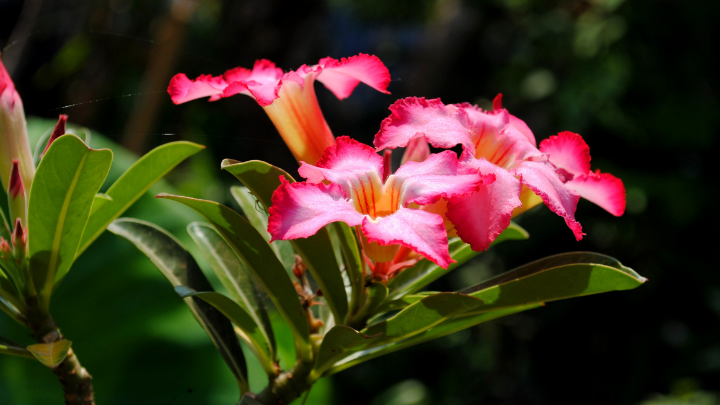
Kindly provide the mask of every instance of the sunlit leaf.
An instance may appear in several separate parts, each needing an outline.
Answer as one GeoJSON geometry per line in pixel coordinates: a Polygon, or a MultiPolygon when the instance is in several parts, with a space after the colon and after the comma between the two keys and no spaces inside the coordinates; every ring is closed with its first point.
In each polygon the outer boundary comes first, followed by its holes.
{"type": "Polygon", "coordinates": [[[44,306],[49,305],[49,297],[54,286],[65,276],[74,260],[89,216],[93,199],[108,173],[112,160],[112,152],[106,149],[100,150],[89,149],[80,139],[73,135],[63,135],[54,141],[39,165],[29,194],[28,211],[28,229],[30,229],[28,243],[28,253],[33,279],[44,306]]]}
{"type": "MultiPolygon", "coordinates": [[[[454,238],[450,241],[449,248],[450,256],[457,262],[450,265],[447,270],[424,258],[413,267],[402,271],[388,282],[388,287],[390,291],[389,298],[396,298],[405,294],[416,292],[442,276],[466,262],[480,253],[472,250],[469,245],[458,238],[454,238]]],[[[522,228],[513,222],[511,222],[510,226],[503,231],[490,246],[509,240],[523,240],[528,238],[529,234],[522,228]]]]}
{"type": "Polygon", "coordinates": [[[474,312],[486,312],[519,305],[525,305],[605,292],[633,289],[643,284],[647,280],[612,257],[590,252],[574,252],[551,256],[517,268],[485,282],[464,290],[462,292],[483,300],[486,304],[474,312]]]}
{"type": "Polygon", "coordinates": [[[274,358],[275,347],[275,341],[269,317],[262,298],[267,296],[264,292],[260,293],[256,287],[250,271],[247,267],[223,238],[211,225],[197,222],[192,222],[187,228],[189,233],[221,282],[236,302],[248,312],[262,329],[271,351],[271,358],[274,358]]]}
{"type": "Polygon", "coordinates": [[[27,349],[32,355],[44,365],[51,368],[55,368],[63,362],[67,356],[71,346],[72,342],[63,339],[56,342],[48,343],[36,344],[28,346],[27,349]]]}
{"type": "MultiPolygon", "coordinates": [[[[153,224],[140,220],[128,218],[120,218],[112,222],[107,229],[111,232],[128,240],[147,256],[157,268],[170,282],[174,287],[183,286],[202,291],[213,291],[212,287],[190,254],[176,238],[163,229],[153,224]]],[[[247,369],[244,357],[234,330],[227,318],[211,305],[198,298],[189,297],[184,300],[197,320],[207,333],[217,348],[234,375],[242,392],[246,392],[250,389],[247,380],[247,369]]]]}
{"type": "MultiPolygon", "coordinates": [[[[271,239],[271,235],[267,232],[268,222],[268,215],[267,210],[245,186],[231,186],[231,194],[239,205],[249,222],[263,237],[268,243],[271,239]]],[[[295,253],[289,241],[282,240],[278,240],[270,244],[271,247],[287,270],[291,270],[295,262],[295,253]]]]}
{"type": "Polygon", "coordinates": [[[213,306],[218,310],[241,330],[240,336],[248,345],[258,358],[261,364],[267,373],[274,376],[275,372],[273,368],[274,360],[274,354],[266,335],[259,325],[247,311],[231,299],[223,295],[216,292],[204,291],[196,291],[190,288],[183,286],[176,286],[175,290],[182,298],[193,297],[198,297],[213,306]]]}
{"type": "MultiPolygon", "coordinates": [[[[34,165],[37,167],[41,160],[42,155],[51,136],[54,130],[54,126],[51,126],[39,139],[34,149],[33,158],[34,165]]],[[[85,143],[89,148],[90,144],[91,133],[89,129],[85,128],[77,127],[67,128],[66,133],[75,135],[85,143]]]]}
{"type": "Polygon", "coordinates": [[[288,323],[295,337],[297,354],[300,358],[307,359],[311,358],[309,328],[306,316],[291,280],[273,251],[258,232],[241,216],[231,209],[215,202],[172,195],[162,194],[157,196],[179,202],[193,209],[207,219],[231,246],[235,252],[249,268],[268,294],[279,311],[288,323]]]}
{"type": "MultiPolygon", "coordinates": [[[[348,299],[340,269],[335,258],[332,244],[327,229],[323,228],[314,235],[307,238],[296,239],[290,241],[295,251],[299,254],[321,290],[325,299],[335,318],[337,324],[344,322],[348,309],[348,299]]],[[[280,184],[279,178],[283,175],[289,182],[294,182],[293,178],[281,169],[260,161],[251,161],[242,163],[225,159],[222,163],[222,168],[233,174],[246,187],[255,195],[267,211],[271,205],[272,194],[280,184]]]]}
{"type": "Polygon", "coordinates": [[[204,149],[204,146],[190,142],[180,141],[164,144],[154,149],[142,157],[132,166],[102,195],[96,196],[77,255],[79,255],[101,234],[112,221],[120,216],[126,210],[154,184],[182,161],[204,149]]]}

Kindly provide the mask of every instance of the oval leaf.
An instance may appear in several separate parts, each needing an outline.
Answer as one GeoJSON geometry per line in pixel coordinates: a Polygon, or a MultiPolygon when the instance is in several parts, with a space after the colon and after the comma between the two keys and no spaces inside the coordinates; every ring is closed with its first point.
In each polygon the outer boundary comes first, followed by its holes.
{"type": "MultiPolygon", "coordinates": [[[[146,255],[174,287],[183,286],[202,291],[213,291],[212,287],[192,257],[176,238],[163,229],[155,225],[144,221],[128,218],[121,218],[112,222],[107,229],[111,232],[126,239],[135,245],[140,251],[146,255]]],[[[242,392],[249,391],[245,359],[234,330],[229,320],[216,309],[199,298],[190,297],[183,299],[197,320],[210,337],[234,375],[242,392]]]]}
{"type": "Polygon", "coordinates": [[[195,222],[188,225],[188,231],[191,236],[198,246],[200,251],[209,263],[214,272],[236,302],[248,312],[262,329],[271,351],[271,356],[274,360],[274,355],[276,348],[271,323],[262,299],[267,294],[259,292],[251,276],[251,272],[217,231],[209,224],[195,222]]]}
{"type": "Polygon", "coordinates": [[[643,284],[647,280],[612,257],[590,252],[575,252],[551,256],[520,267],[480,284],[462,291],[462,292],[483,300],[486,305],[474,312],[486,312],[502,308],[550,301],[611,291],[633,289],[643,284]]]}
{"type": "Polygon", "coordinates": [[[152,150],[142,157],[134,164],[101,196],[96,197],[77,255],[79,255],[100,235],[113,220],[117,218],[150,188],[154,184],[182,161],[204,149],[204,146],[190,142],[180,141],[164,144],[152,150]]]}
{"type": "Polygon", "coordinates": [[[291,280],[272,250],[262,237],[244,218],[228,207],[215,202],[173,195],[161,194],[157,198],[165,198],[179,202],[193,209],[208,220],[231,246],[235,252],[248,266],[255,277],[262,285],[283,317],[288,323],[294,335],[298,357],[308,361],[312,356],[310,346],[309,328],[306,316],[291,280]]]}
{"type": "Polygon", "coordinates": [[[270,375],[274,376],[275,372],[273,368],[274,361],[274,356],[266,336],[263,331],[253,318],[245,309],[229,298],[216,292],[199,292],[184,286],[176,286],[175,290],[182,298],[193,297],[198,297],[214,307],[218,310],[241,330],[240,336],[248,345],[258,358],[265,371],[270,375]]]}
{"type": "Polygon", "coordinates": [[[35,344],[27,347],[27,350],[38,360],[44,365],[51,368],[55,368],[63,362],[67,356],[71,346],[72,342],[63,339],[56,342],[49,343],[35,344]]]}
{"type": "Polygon", "coordinates": [[[30,259],[30,267],[36,289],[41,298],[43,305],[47,307],[54,284],[59,283],[68,271],[75,258],[90,212],[93,199],[108,173],[112,160],[112,152],[106,149],[94,150],[87,147],[80,139],[73,135],[63,135],[53,142],[41,162],[34,177],[29,195],[28,210],[28,255],[30,259]]]}
{"type": "MultiPolygon", "coordinates": [[[[301,257],[314,278],[335,318],[337,324],[344,323],[348,309],[348,299],[340,269],[335,258],[332,244],[327,229],[323,228],[314,235],[306,238],[291,240],[290,243],[301,257]]],[[[271,205],[272,194],[280,184],[279,178],[283,176],[291,182],[295,181],[291,176],[282,170],[267,163],[259,161],[251,161],[242,163],[226,159],[222,163],[222,168],[230,172],[257,197],[258,201],[268,210],[271,205]]]]}

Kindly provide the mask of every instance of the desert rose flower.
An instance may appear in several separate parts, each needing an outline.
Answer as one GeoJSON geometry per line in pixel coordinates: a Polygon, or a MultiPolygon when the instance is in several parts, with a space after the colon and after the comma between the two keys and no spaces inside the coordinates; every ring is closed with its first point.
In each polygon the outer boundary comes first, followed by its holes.
{"type": "MultiPolygon", "coordinates": [[[[526,124],[501,107],[500,96],[495,100],[493,111],[484,111],[478,107],[468,104],[444,105],[439,99],[409,98],[400,100],[390,107],[392,115],[384,120],[375,139],[377,150],[406,146],[422,135],[433,147],[450,148],[460,143],[463,148],[459,169],[460,173],[475,173],[495,176],[495,182],[470,195],[458,196],[448,199],[446,216],[454,225],[454,231],[475,250],[484,250],[508,226],[513,215],[519,213],[518,209],[526,209],[541,201],[564,219],[579,241],[583,236],[582,229],[574,216],[581,188],[593,188],[585,193],[594,202],[603,200],[602,194],[607,188],[593,186],[602,175],[589,172],[589,157],[587,167],[569,167],[578,177],[568,177],[553,162],[552,154],[537,149],[534,136],[526,124]]],[[[557,164],[564,164],[565,155],[555,152],[557,164]]],[[[545,144],[548,150],[557,147],[558,141],[545,144]]],[[[602,184],[607,185],[610,181],[605,177],[602,184]]],[[[624,198],[624,190],[621,196],[610,199],[624,198]]],[[[613,190],[613,195],[620,195],[613,190]]]]}
{"type": "Polygon", "coordinates": [[[412,250],[445,268],[453,262],[448,251],[448,237],[440,215],[408,207],[412,204],[421,205],[433,203],[439,199],[470,194],[494,180],[492,175],[481,177],[476,174],[458,174],[458,162],[456,154],[450,151],[430,155],[422,162],[407,162],[390,175],[389,159],[383,159],[370,147],[345,136],[337,138],[337,144],[327,148],[316,166],[302,162],[299,172],[308,181],[291,183],[281,177],[282,185],[273,193],[268,229],[274,240],[304,238],[312,235],[329,223],[340,221],[356,228],[365,254],[371,260],[373,273],[376,279],[386,279],[401,268],[412,250]]]}
{"type": "Polygon", "coordinates": [[[14,159],[18,161],[19,169],[23,184],[26,190],[30,189],[35,170],[26,129],[26,121],[22,101],[7,71],[0,60],[0,178],[4,190],[8,189],[14,159]]]}
{"type": "Polygon", "coordinates": [[[192,81],[184,74],[178,74],[172,78],[168,90],[173,102],[178,104],[199,98],[210,97],[209,101],[214,101],[237,94],[242,94],[252,97],[264,109],[297,160],[313,163],[320,159],[324,150],[336,142],[324,118],[317,101],[313,84],[316,80],[322,83],[339,99],[345,99],[350,95],[358,84],[362,82],[379,91],[385,93],[390,81],[390,76],[387,68],[376,56],[360,54],[355,56],[338,60],[329,57],[321,59],[316,65],[310,66],[304,65],[296,70],[285,73],[272,62],[265,60],[257,60],[252,70],[240,67],[229,70],[220,76],[202,75],[192,81]]]}

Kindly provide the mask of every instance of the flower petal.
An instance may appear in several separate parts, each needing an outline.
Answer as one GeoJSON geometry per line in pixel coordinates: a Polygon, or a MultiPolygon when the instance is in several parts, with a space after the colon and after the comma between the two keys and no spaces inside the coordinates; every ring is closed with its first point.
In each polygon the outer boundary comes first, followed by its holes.
{"type": "Polygon", "coordinates": [[[386,148],[392,149],[408,145],[411,140],[419,136],[424,136],[431,145],[440,148],[451,148],[458,144],[462,144],[464,148],[475,151],[467,128],[468,118],[463,109],[452,105],[446,106],[439,99],[427,100],[423,98],[409,97],[397,101],[389,107],[391,115],[382,121],[380,131],[375,135],[374,145],[379,150],[386,148]]]}
{"type": "Polygon", "coordinates": [[[329,57],[321,59],[318,64],[316,71],[317,72],[316,80],[322,83],[339,99],[347,98],[358,84],[362,82],[375,89],[383,93],[390,94],[386,90],[390,82],[390,75],[387,67],[383,64],[379,58],[373,55],[360,54],[347,58],[343,58],[339,61],[329,57]]]}
{"type": "Polygon", "coordinates": [[[361,143],[347,136],[341,136],[336,139],[336,144],[326,148],[322,156],[315,166],[302,162],[298,171],[300,175],[307,179],[311,182],[316,183],[327,180],[335,184],[342,184],[348,175],[361,174],[365,174],[369,172],[373,172],[377,173],[378,177],[382,176],[383,168],[383,160],[372,147],[361,143]]]}
{"type": "Polygon", "coordinates": [[[509,226],[513,210],[521,205],[519,197],[521,189],[521,182],[509,172],[483,159],[476,159],[464,154],[461,166],[461,172],[474,172],[484,176],[495,176],[495,181],[486,186],[481,186],[477,192],[466,196],[454,197],[449,199],[447,217],[454,225],[458,236],[476,251],[482,251],[487,249],[489,245],[503,230],[509,226]]]}
{"type": "Polygon", "coordinates": [[[376,242],[381,245],[399,244],[407,247],[426,257],[443,268],[447,268],[453,261],[448,252],[448,239],[442,217],[436,214],[414,209],[401,208],[391,215],[372,220],[366,217],[363,221],[362,230],[369,242],[376,242]]]}
{"type": "Polygon", "coordinates": [[[224,90],[229,85],[225,81],[222,76],[214,77],[210,75],[201,75],[194,80],[190,80],[185,74],[181,73],[174,76],[171,80],[168,88],[168,92],[172,100],[176,104],[181,104],[198,98],[211,97],[210,101],[214,101],[220,98],[224,90]]]}
{"type": "Polygon", "coordinates": [[[548,155],[548,160],[555,166],[576,176],[587,174],[591,169],[591,159],[588,145],[579,134],[573,133],[568,131],[564,131],[555,136],[552,136],[542,141],[540,145],[540,151],[548,155]]]}
{"type": "Polygon", "coordinates": [[[624,213],[626,204],[626,191],[623,182],[618,178],[608,173],[601,173],[598,171],[576,177],[572,180],[565,183],[566,186],[580,194],[580,196],[594,203],[616,216],[620,216],[624,213]]]}
{"type": "Polygon", "coordinates": [[[276,67],[274,63],[265,59],[256,61],[252,70],[239,67],[226,71],[223,76],[225,80],[229,85],[223,92],[222,97],[228,97],[237,94],[244,94],[252,97],[262,106],[270,105],[274,100],[278,98],[278,94],[282,85],[282,79],[284,75],[282,69],[276,67]]]}
{"type": "MultiPolygon", "coordinates": [[[[509,113],[509,124],[512,128],[520,133],[534,146],[536,146],[536,141],[534,135],[530,129],[525,122],[513,115],[509,113]]],[[[493,112],[499,112],[500,110],[504,110],[502,106],[502,94],[500,92],[493,100],[493,112]]]]}
{"type": "Polygon", "coordinates": [[[581,225],[576,221],[574,216],[578,201],[580,196],[574,191],[565,186],[562,182],[552,166],[546,162],[523,161],[512,172],[517,176],[521,176],[521,181],[536,194],[541,197],[546,206],[551,210],[565,219],[566,223],[572,230],[577,240],[581,240],[583,236],[581,225]]]}
{"type": "Polygon", "coordinates": [[[280,176],[281,184],[272,195],[272,205],[269,210],[268,231],[271,235],[273,240],[281,240],[305,238],[315,234],[321,228],[330,223],[340,221],[344,222],[351,226],[361,225],[364,216],[356,211],[352,203],[348,201],[342,189],[336,185],[297,183],[289,183],[284,177],[280,176]]]}
{"type": "Polygon", "coordinates": [[[401,165],[409,161],[421,162],[428,158],[430,154],[430,149],[428,144],[424,136],[418,136],[420,137],[413,138],[408,144],[404,153],[401,161],[401,165]]]}
{"type": "Polygon", "coordinates": [[[479,176],[475,174],[457,174],[458,162],[455,152],[451,151],[445,151],[437,154],[432,154],[425,160],[421,162],[407,162],[398,169],[388,182],[400,185],[399,199],[402,207],[411,202],[421,205],[434,203],[441,197],[447,198],[469,194],[478,190],[481,185],[494,182],[494,176],[479,176]]]}

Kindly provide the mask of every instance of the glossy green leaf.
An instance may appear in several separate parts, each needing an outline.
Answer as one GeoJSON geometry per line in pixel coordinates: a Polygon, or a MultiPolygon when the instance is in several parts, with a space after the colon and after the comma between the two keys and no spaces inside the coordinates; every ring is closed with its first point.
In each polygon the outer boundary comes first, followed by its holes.
{"type": "MultiPolygon", "coordinates": [[[[128,218],[120,218],[112,222],[107,229],[111,232],[128,240],[150,259],[157,268],[170,282],[174,287],[184,286],[201,291],[213,291],[212,287],[190,254],[175,237],[156,225],[140,220],[128,218]]],[[[234,375],[242,392],[247,392],[249,389],[245,359],[234,330],[229,320],[216,309],[199,298],[190,297],[183,299],[199,323],[207,333],[217,348],[234,375]]]]}
{"type": "Polygon", "coordinates": [[[51,368],[54,368],[61,364],[66,358],[72,344],[72,342],[63,339],[56,342],[49,343],[35,344],[27,347],[27,350],[38,360],[44,365],[51,368]]]}
{"type": "MultiPolygon", "coordinates": [[[[372,347],[385,345],[408,338],[421,333],[457,315],[478,308],[483,302],[470,296],[457,293],[440,293],[425,298],[409,306],[391,318],[374,324],[373,324],[358,333],[368,338],[361,341],[358,336],[350,337],[351,333],[346,330],[342,332],[342,340],[344,347],[341,351],[332,353],[332,361],[337,361],[359,351],[368,349],[372,347]],[[346,342],[359,342],[363,344],[350,345],[346,342]]],[[[327,360],[321,366],[328,368],[327,360]]]]}
{"type": "Polygon", "coordinates": [[[402,309],[422,299],[431,295],[440,293],[436,291],[424,291],[413,294],[409,294],[397,299],[390,301],[386,301],[379,309],[378,307],[377,313],[383,313],[391,311],[398,310],[402,309]]]}
{"type": "MultiPolygon", "coordinates": [[[[35,166],[37,167],[41,160],[42,155],[51,136],[54,130],[54,126],[48,129],[39,139],[35,147],[33,155],[33,161],[35,166]]],[[[89,148],[91,135],[89,129],[85,128],[77,127],[72,128],[67,128],[66,133],[75,135],[85,143],[89,148]]]]}
{"type": "Polygon", "coordinates": [[[404,309],[390,319],[371,325],[360,332],[370,336],[381,334],[377,340],[373,340],[373,345],[381,345],[408,338],[433,327],[448,319],[465,312],[479,308],[484,303],[479,299],[459,293],[443,292],[422,299],[404,309]]]}
{"type": "Polygon", "coordinates": [[[344,259],[345,271],[351,287],[350,312],[354,312],[360,304],[360,301],[363,294],[364,288],[363,263],[358,245],[357,240],[353,231],[347,224],[340,222],[336,222],[331,225],[334,230],[344,259]]]}
{"type": "Polygon", "coordinates": [[[307,360],[311,358],[309,328],[306,316],[291,280],[272,250],[259,233],[241,216],[231,209],[215,202],[172,195],[162,194],[157,196],[179,202],[193,209],[207,219],[231,246],[235,252],[247,265],[273,301],[278,310],[288,323],[294,335],[298,357],[307,360]]]}
{"type": "MultiPolygon", "coordinates": [[[[267,210],[251,193],[245,186],[231,186],[231,194],[240,206],[248,221],[263,237],[268,243],[271,239],[271,235],[267,232],[268,222],[268,215],[267,210]]],[[[290,271],[295,263],[295,253],[289,241],[281,240],[277,240],[270,245],[286,269],[290,271]]]]}
{"type": "Polygon", "coordinates": [[[198,247],[223,285],[237,303],[250,314],[257,324],[261,327],[273,358],[276,349],[274,336],[269,317],[262,298],[268,296],[263,292],[259,292],[251,276],[251,272],[234,251],[216,230],[211,225],[197,222],[193,222],[186,228],[198,247]]]}
{"type": "MultiPolygon", "coordinates": [[[[340,269],[335,258],[332,244],[327,229],[323,228],[314,235],[307,238],[297,239],[290,241],[295,250],[299,254],[321,290],[326,301],[338,324],[344,322],[348,309],[348,299],[340,269]]],[[[271,205],[272,194],[280,184],[279,178],[283,175],[289,182],[294,182],[293,178],[281,169],[260,161],[239,162],[226,159],[222,163],[222,168],[236,176],[257,198],[267,211],[271,205]]]]}
{"type": "Polygon", "coordinates": [[[374,358],[407,348],[431,340],[495,319],[542,306],[542,304],[532,304],[532,305],[513,307],[482,314],[476,314],[473,316],[465,316],[463,313],[456,317],[448,319],[438,325],[423,332],[403,340],[389,344],[375,347],[354,353],[338,362],[324,374],[331,375],[374,358]]]}
{"type": "MultiPolygon", "coordinates": [[[[456,268],[480,253],[471,250],[470,246],[458,238],[454,238],[450,241],[449,248],[450,256],[457,262],[450,265],[447,270],[426,259],[421,260],[413,267],[402,271],[388,282],[388,287],[390,291],[389,298],[396,298],[406,294],[418,291],[432,282],[456,268]]],[[[511,225],[507,228],[492,242],[491,247],[506,240],[523,240],[528,238],[529,234],[523,228],[511,221],[511,225]]]]}
{"type": "Polygon", "coordinates": [[[376,311],[384,302],[388,295],[388,288],[384,284],[375,282],[374,281],[367,289],[366,301],[364,311],[368,316],[372,316],[376,311]]]}
{"type": "Polygon", "coordinates": [[[0,354],[5,354],[19,356],[28,358],[35,359],[34,355],[24,347],[14,342],[4,338],[0,336],[0,354]]]}
{"type": "Polygon", "coordinates": [[[311,375],[311,379],[316,379],[323,375],[327,369],[347,355],[358,348],[365,346],[378,336],[372,337],[360,333],[348,326],[343,325],[339,325],[334,327],[329,331],[325,335],[318,351],[316,362],[311,375]]]}
{"type": "Polygon", "coordinates": [[[520,267],[473,287],[463,290],[464,293],[483,300],[487,304],[474,312],[486,312],[498,309],[544,302],[611,291],[634,289],[642,284],[647,280],[612,257],[590,252],[573,252],[548,257],[520,267]]]}
{"type": "Polygon", "coordinates": [[[240,329],[240,336],[246,343],[258,358],[261,364],[267,373],[274,376],[275,372],[273,366],[275,360],[274,355],[267,337],[262,329],[252,316],[243,308],[231,299],[217,292],[199,291],[183,286],[176,286],[175,290],[182,298],[193,297],[198,297],[213,306],[218,310],[240,329]]]}
{"type": "Polygon", "coordinates": [[[88,220],[93,199],[108,173],[112,160],[112,152],[108,150],[91,150],[75,135],[63,135],[54,141],[39,165],[29,194],[28,213],[28,254],[35,287],[41,298],[42,305],[47,307],[54,284],[60,281],[68,271],[75,258],[85,226],[88,220]]]}
{"type": "Polygon", "coordinates": [[[204,149],[204,146],[190,142],[180,141],[165,144],[153,149],[141,158],[120,177],[115,182],[103,195],[96,196],[77,255],[81,254],[106,228],[110,223],[124,212],[154,184],[182,161],[204,149]]]}

